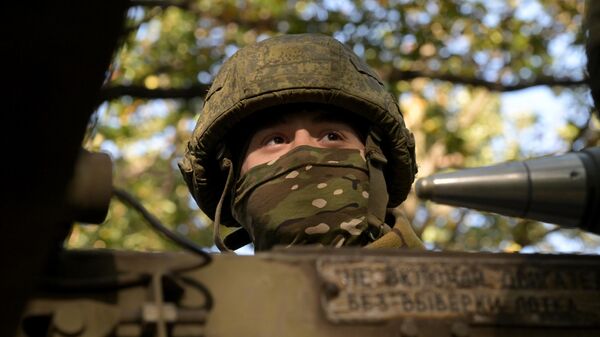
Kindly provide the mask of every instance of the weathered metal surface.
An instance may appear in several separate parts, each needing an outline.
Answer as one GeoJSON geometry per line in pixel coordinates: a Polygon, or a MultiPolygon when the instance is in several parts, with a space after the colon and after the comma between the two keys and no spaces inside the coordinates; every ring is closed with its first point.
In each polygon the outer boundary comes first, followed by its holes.
{"type": "Polygon", "coordinates": [[[524,264],[522,259],[508,255],[476,255],[464,258],[425,255],[421,256],[386,256],[364,257],[328,256],[317,259],[316,266],[319,274],[330,290],[323,294],[323,306],[328,318],[334,322],[367,322],[388,320],[398,318],[439,319],[466,319],[473,323],[531,326],[600,326],[600,271],[596,262],[584,261],[575,264],[567,258],[558,256],[540,261],[536,264],[524,264]]]}
{"type": "Polygon", "coordinates": [[[249,256],[215,255],[212,264],[199,268],[203,261],[195,256],[183,253],[141,253],[104,250],[66,252],[49,272],[45,287],[31,300],[17,337],[55,336],[92,337],[118,336],[127,337],[156,336],[245,336],[249,337],[360,336],[408,337],[447,336],[600,336],[600,256],[564,255],[537,255],[421,252],[389,250],[295,248],[249,256]]]}

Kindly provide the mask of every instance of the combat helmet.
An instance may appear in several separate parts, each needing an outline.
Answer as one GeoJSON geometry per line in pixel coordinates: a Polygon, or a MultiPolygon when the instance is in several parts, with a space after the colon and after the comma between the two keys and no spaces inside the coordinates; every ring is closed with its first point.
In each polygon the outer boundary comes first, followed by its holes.
{"type": "Polygon", "coordinates": [[[381,79],[344,44],[328,36],[317,34],[295,34],[275,37],[253,44],[239,50],[223,64],[206,95],[202,111],[179,167],[194,198],[203,212],[212,219],[218,218],[223,225],[232,227],[239,226],[231,216],[229,199],[226,182],[231,179],[231,159],[227,158],[226,139],[233,128],[246,118],[271,107],[293,103],[313,103],[330,105],[368,120],[377,132],[375,138],[380,141],[387,164],[383,170],[389,197],[387,207],[395,207],[406,199],[417,171],[414,152],[414,137],[406,127],[396,99],[386,89],[381,79]]]}

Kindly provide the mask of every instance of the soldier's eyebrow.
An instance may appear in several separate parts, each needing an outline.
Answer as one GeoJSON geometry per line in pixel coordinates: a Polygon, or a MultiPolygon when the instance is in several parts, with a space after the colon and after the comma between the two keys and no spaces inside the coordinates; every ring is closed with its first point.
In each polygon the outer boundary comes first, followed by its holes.
{"type": "Polygon", "coordinates": [[[360,140],[364,143],[366,139],[367,130],[369,123],[354,115],[353,114],[334,111],[322,111],[312,117],[312,121],[317,123],[321,122],[332,123],[338,123],[349,126],[358,136],[360,140]]]}
{"type": "Polygon", "coordinates": [[[289,117],[285,115],[278,115],[272,114],[274,115],[264,116],[267,118],[262,118],[262,119],[253,123],[252,127],[254,131],[253,133],[273,127],[280,125],[286,124],[289,120],[289,117]]]}
{"type": "Polygon", "coordinates": [[[340,123],[347,124],[351,126],[353,125],[350,123],[338,113],[326,111],[320,112],[316,112],[308,110],[293,111],[289,113],[277,114],[278,115],[273,114],[267,119],[265,118],[262,122],[259,128],[255,129],[258,131],[287,124],[288,123],[297,116],[301,116],[302,114],[311,113],[312,115],[310,120],[315,123],[322,123],[326,122],[333,123],[340,123]]]}
{"type": "Polygon", "coordinates": [[[289,123],[294,117],[309,113],[311,114],[310,121],[317,123],[329,122],[332,123],[341,123],[349,126],[355,130],[358,134],[362,134],[361,129],[364,123],[359,122],[352,114],[329,110],[317,107],[298,107],[292,106],[292,108],[279,107],[267,111],[256,118],[249,121],[246,125],[246,130],[250,131],[249,136],[255,135],[258,132],[289,123]]]}
{"type": "Polygon", "coordinates": [[[317,114],[311,118],[313,122],[331,122],[349,124],[343,117],[336,113],[330,112],[322,112],[317,114]]]}

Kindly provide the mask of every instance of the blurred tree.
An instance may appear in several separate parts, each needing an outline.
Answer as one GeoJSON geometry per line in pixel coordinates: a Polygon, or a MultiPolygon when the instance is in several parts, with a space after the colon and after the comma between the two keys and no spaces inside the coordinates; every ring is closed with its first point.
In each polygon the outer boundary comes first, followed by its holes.
{"type": "MultiPolygon", "coordinates": [[[[325,0],[321,1],[229,0],[134,1],[130,11],[126,41],[112,62],[111,77],[103,91],[103,102],[92,121],[85,147],[111,152],[115,163],[115,184],[136,194],[150,210],[171,227],[205,246],[211,245],[209,220],[196,207],[180,176],[176,165],[190,136],[205,93],[223,61],[241,47],[274,35],[313,32],[328,34],[348,45],[378,72],[399,100],[409,127],[415,133],[420,177],[445,169],[476,166],[581,148],[600,144],[600,124],[593,113],[586,83],[583,22],[584,0],[468,0],[415,1],[395,0],[325,0]],[[540,115],[528,110],[510,117],[501,113],[501,93],[520,90],[541,85],[550,87],[556,95],[572,101],[570,110],[563,113],[561,127],[555,130],[540,129],[540,115]],[[541,153],[520,138],[524,133],[552,133],[560,140],[551,153],[541,153]],[[508,137],[508,129],[513,130],[517,137],[508,137]]],[[[553,251],[558,248],[552,242],[576,242],[582,251],[599,251],[600,239],[596,236],[571,230],[560,230],[551,225],[420,202],[411,194],[404,205],[417,230],[431,249],[507,251],[553,251]]],[[[106,222],[100,226],[76,225],[67,243],[68,247],[102,247],[149,250],[175,249],[172,245],[155,235],[135,212],[114,201],[106,222]]]]}

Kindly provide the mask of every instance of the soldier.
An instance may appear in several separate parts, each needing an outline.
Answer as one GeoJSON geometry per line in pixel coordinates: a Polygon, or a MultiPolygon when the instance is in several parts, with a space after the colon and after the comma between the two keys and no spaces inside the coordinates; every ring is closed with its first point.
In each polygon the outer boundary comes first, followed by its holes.
{"type": "Polygon", "coordinates": [[[241,49],[223,64],[205,98],[205,104],[184,157],[179,165],[185,180],[200,208],[214,220],[214,240],[221,251],[236,249],[251,241],[258,252],[277,246],[317,244],[328,246],[404,247],[419,248],[423,245],[397,206],[405,200],[417,171],[415,160],[413,135],[406,128],[396,100],[385,88],[378,76],[347,47],[333,38],[316,34],[299,34],[271,38],[241,49]],[[232,227],[243,227],[228,235],[223,243],[219,233],[220,224],[232,227]]]}

